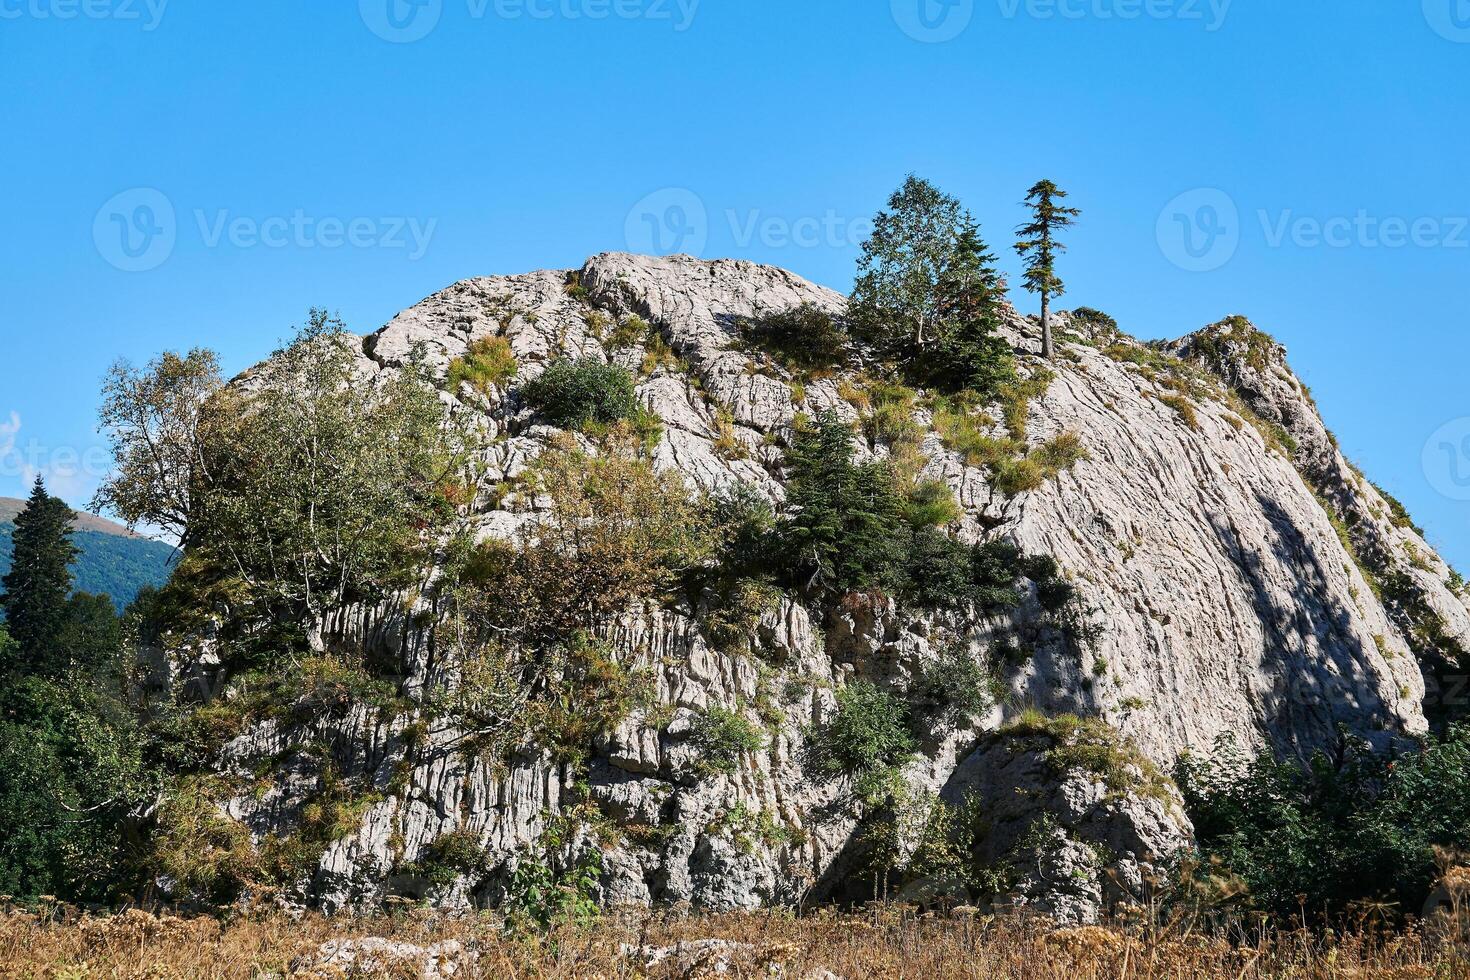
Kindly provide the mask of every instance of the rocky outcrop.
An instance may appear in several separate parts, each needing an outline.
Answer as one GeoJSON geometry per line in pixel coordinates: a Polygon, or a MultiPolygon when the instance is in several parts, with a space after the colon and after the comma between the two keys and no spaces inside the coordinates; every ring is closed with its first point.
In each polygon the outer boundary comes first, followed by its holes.
{"type": "MultiPolygon", "coordinates": [[[[983,808],[989,830],[974,846],[1008,891],[992,898],[1090,922],[1110,902],[1141,899],[1161,864],[1189,842],[1190,828],[1162,772],[1187,748],[1206,750],[1227,732],[1276,752],[1303,755],[1332,745],[1343,728],[1380,743],[1426,730],[1420,637],[1355,551],[1383,550],[1455,637],[1470,632],[1470,611],[1444,585],[1446,566],[1335,453],[1320,419],[1275,351],[1262,368],[1187,338],[1175,350],[1222,373],[1228,386],[1125,336],[1065,341],[1046,392],[1030,400],[1025,426],[1033,446],[1066,432],[1079,437],[1087,458],[1032,491],[1004,494],[989,471],[951,448],[920,405],[924,475],[948,483],[965,511],[954,531],[966,541],[1007,539],[1028,554],[1053,556],[1080,596],[1061,622],[1032,592],[1015,612],[995,619],[903,614],[886,600],[852,606],[825,622],[788,596],[765,613],[737,653],[713,647],[689,608],[635,609],[606,629],[606,639],[652,681],[651,700],[602,737],[585,767],[568,767],[535,747],[481,753],[474,736],[413,709],[394,714],[366,705],[255,724],[226,748],[220,770],[251,789],[231,794],[224,807],[258,842],[291,834],[330,775],[357,792],[351,832],[330,841],[294,896],[333,909],[402,895],[450,905],[497,904],[555,822],[561,859],[596,852],[602,903],[736,909],[852,896],[854,881],[869,882],[864,830],[873,817],[855,799],[851,779],[823,775],[809,757],[810,735],[832,717],[836,692],[858,677],[912,701],[913,681],[957,643],[977,655],[1006,648],[995,669],[1007,697],[984,717],[924,716],[919,751],[901,774],[912,797],[983,808]],[[690,733],[711,706],[737,711],[763,731],[763,745],[727,774],[700,769],[690,733]],[[1027,727],[1023,707],[1049,717],[1072,713],[1117,736],[1118,770],[1101,771],[1065,748],[1067,734],[1027,727]],[[440,841],[472,840],[475,860],[431,868],[440,841]],[[1329,508],[1363,516],[1344,539],[1329,508]],[[1295,436],[1295,453],[1273,435],[1273,423],[1295,436]]],[[[520,363],[518,385],[564,355],[605,358],[637,372],[641,402],[664,422],[655,464],[708,491],[741,481],[782,500],[782,447],[799,412],[859,417],[841,376],[799,380],[736,342],[738,319],[809,304],[840,315],[843,297],[780,270],[739,262],[603,254],[579,270],[466,280],[407,310],[361,344],[365,379],[420,357],[440,376],[479,339],[505,337],[520,363]]],[[[444,392],[447,403],[489,435],[480,536],[511,538],[539,504],[488,489],[523,473],[555,433],[533,419],[512,387],[444,392]]],[[[349,610],[318,626],[314,642],[393,664],[409,702],[453,677],[409,603],[382,610],[349,610]]],[[[1014,314],[1005,327],[1025,373],[1037,372],[1038,329],[1014,314]]],[[[882,457],[889,449],[866,441],[860,451],[882,457]]]]}
{"type": "Polygon", "coordinates": [[[1342,454],[1337,441],[1319,415],[1309,389],[1286,365],[1286,348],[1241,317],[1232,317],[1178,340],[1168,349],[1217,373],[1258,417],[1284,430],[1292,460],[1343,533],[1350,550],[1391,618],[1393,647],[1405,645],[1415,652],[1426,676],[1425,714],[1441,723],[1463,716],[1468,705],[1463,681],[1470,664],[1470,615],[1464,583],[1432,549],[1400,503],[1376,486],[1342,454]]]}

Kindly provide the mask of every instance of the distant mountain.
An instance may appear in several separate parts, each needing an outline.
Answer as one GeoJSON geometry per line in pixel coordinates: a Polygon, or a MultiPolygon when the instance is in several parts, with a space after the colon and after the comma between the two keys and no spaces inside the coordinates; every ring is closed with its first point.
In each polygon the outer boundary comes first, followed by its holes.
{"type": "MultiPolygon", "coordinates": [[[[80,554],[73,566],[76,588],[81,591],[109,595],[120,610],[128,605],[144,586],[160,586],[169,579],[175,550],[166,543],[155,541],[129,531],[123,526],[90,514],[78,513],[73,538],[80,554]]],[[[14,518],[25,508],[25,501],[0,497],[0,575],[7,574],[11,566],[14,518]]]]}

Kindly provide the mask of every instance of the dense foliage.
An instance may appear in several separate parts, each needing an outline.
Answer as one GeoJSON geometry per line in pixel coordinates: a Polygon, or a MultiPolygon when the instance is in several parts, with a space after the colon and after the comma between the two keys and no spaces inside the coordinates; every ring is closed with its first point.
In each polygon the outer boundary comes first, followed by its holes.
{"type": "Polygon", "coordinates": [[[814,735],[815,755],[823,771],[833,775],[843,773],[862,777],[901,763],[916,749],[916,743],[909,729],[908,707],[902,700],[867,681],[858,680],[838,691],[836,715],[814,735]]]}
{"type": "Polygon", "coordinates": [[[1297,762],[1248,757],[1231,739],[1221,740],[1212,759],[1182,759],[1177,776],[1215,887],[1207,898],[1226,896],[1281,917],[1337,917],[1355,905],[1386,903],[1395,914],[1418,914],[1440,872],[1435,848],[1458,852],[1470,847],[1470,728],[1452,727],[1442,739],[1431,739],[1418,749],[1378,755],[1346,739],[1332,758],[1319,754],[1305,768],[1297,762]]]}
{"type": "Polygon", "coordinates": [[[593,358],[555,361],[539,376],[522,387],[521,392],[527,403],[550,424],[565,429],[581,429],[605,427],[620,421],[633,420],[639,412],[634,379],[629,371],[593,358]]]}
{"type": "Polygon", "coordinates": [[[912,174],[875,218],[873,235],[864,245],[849,311],[853,333],[919,381],[950,391],[968,388],[987,397],[1013,375],[1010,346],[997,334],[1006,286],[973,218],[956,199],[912,174]]]}
{"type": "Polygon", "coordinates": [[[789,369],[797,371],[818,371],[839,367],[847,359],[849,339],[845,326],[836,318],[814,305],[805,304],[800,306],[741,321],[738,326],[742,338],[752,346],[768,352],[789,369]]]}
{"type": "Polygon", "coordinates": [[[114,369],[102,421],[123,466],[97,497],[130,522],[177,528],[188,550],[173,588],[184,604],[195,604],[204,592],[235,610],[236,621],[292,625],[355,601],[370,601],[413,585],[435,540],[432,532],[452,523],[459,494],[462,456],[437,395],[418,364],[370,380],[360,376],[354,342],[339,320],[313,309],[307,326],[242,386],[221,388],[209,352],[161,358],[141,373],[121,364],[114,369]],[[147,447],[161,441],[179,448],[153,461],[147,447]]]}
{"type": "Polygon", "coordinates": [[[570,436],[559,439],[524,478],[527,490],[552,502],[551,511],[515,543],[491,543],[466,553],[454,578],[467,587],[460,595],[485,631],[531,647],[562,642],[575,631],[588,629],[640,602],[660,599],[685,571],[707,559],[712,547],[708,513],[678,477],[656,472],[629,426],[615,427],[594,453],[583,450],[570,436]]]}
{"type": "Polygon", "coordinates": [[[1047,611],[1058,611],[1072,595],[1054,562],[1045,557],[1027,558],[1005,541],[965,546],[942,529],[959,514],[950,491],[942,485],[919,480],[904,488],[890,462],[855,463],[852,429],[828,412],[798,432],[788,457],[790,472],[786,515],[772,526],[773,546],[760,546],[746,525],[740,549],[743,554],[767,556],[777,562],[778,576],[795,587],[830,598],[868,589],[881,589],[918,608],[960,608],[973,603],[983,612],[996,613],[1015,606],[1022,600],[1015,584],[1023,577],[1037,582],[1047,611]]]}
{"type": "Polygon", "coordinates": [[[125,838],[129,811],[142,799],[149,780],[143,769],[136,724],[114,685],[101,670],[95,674],[75,673],[53,680],[12,675],[0,683],[0,825],[7,829],[0,837],[0,892],[25,897],[47,894],[82,901],[107,901],[126,872],[125,838]]]}
{"type": "Polygon", "coordinates": [[[811,426],[798,431],[788,456],[789,471],[788,516],[779,529],[782,553],[799,585],[818,591],[841,593],[872,586],[895,586],[905,557],[898,534],[903,525],[901,500],[892,470],[882,462],[855,464],[852,430],[831,413],[825,413],[811,426]]]}
{"type": "Polygon", "coordinates": [[[49,894],[77,900],[106,900],[124,873],[124,838],[128,814],[141,798],[146,784],[135,721],[122,696],[122,628],[109,598],[73,592],[68,565],[75,551],[70,541],[72,511],[47,493],[39,480],[26,509],[17,517],[16,565],[6,579],[5,605],[14,635],[0,626],[0,827],[0,892],[25,897],[49,894]]]}

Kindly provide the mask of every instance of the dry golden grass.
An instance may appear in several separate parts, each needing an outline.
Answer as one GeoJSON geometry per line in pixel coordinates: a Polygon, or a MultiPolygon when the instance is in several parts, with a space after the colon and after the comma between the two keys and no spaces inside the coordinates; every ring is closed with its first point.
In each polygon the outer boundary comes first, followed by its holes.
{"type": "MultiPolygon", "coordinates": [[[[34,978],[236,978],[343,975],[292,972],[293,961],[314,955],[325,942],[370,935],[424,946],[452,939],[477,952],[478,959],[456,977],[607,978],[710,976],[713,960],[645,968],[645,959],[622,954],[622,944],[652,948],[717,937],[750,945],[731,956],[727,976],[838,977],[979,978],[1086,980],[1093,978],[1396,978],[1470,977],[1470,952],[1465,945],[1420,932],[1333,934],[1263,931],[1233,942],[1189,928],[1101,927],[1058,929],[1034,920],[956,920],[889,908],[858,915],[818,914],[799,918],[777,913],[704,917],[606,918],[590,928],[567,928],[545,938],[517,939],[504,936],[490,917],[451,918],[417,910],[371,919],[307,917],[297,921],[274,911],[233,916],[226,921],[152,914],[135,910],[106,918],[58,908],[44,915],[20,910],[0,911],[0,976],[34,978]]],[[[423,976],[405,967],[397,972],[347,975],[423,976]]]]}

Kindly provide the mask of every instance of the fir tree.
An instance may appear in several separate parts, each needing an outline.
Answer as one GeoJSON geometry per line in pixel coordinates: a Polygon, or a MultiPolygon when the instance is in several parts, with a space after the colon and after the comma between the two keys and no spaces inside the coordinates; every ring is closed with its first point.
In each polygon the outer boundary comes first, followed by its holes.
{"type": "Polygon", "coordinates": [[[9,632],[16,644],[21,665],[34,668],[52,665],[58,659],[61,633],[68,619],[68,599],[72,586],[72,575],[69,568],[77,553],[71,539],[71,525],[75,515],[65,503],[47,493],[42,479],[37,477],[26,508],[15,519],[12,569],[3,579],[5,594],[0,599],[6,614],[9,632]]]}
{"type": "Polygon", "coordinates": [[[1058,202],[1068,195],[1048,179],[1035,184],[1028,192],[1025,203],[1033,210],[1032,221],[1018,229],[1019,240],[1014,248],[1026,260],[1025,289],[1041,296],[1041,311],[1043,334],[1043,357],[1050,359],[1055,355],[1050,319],[1050,300],[1065,293],[1064,282],[1055,274],[1055,255],[1066,248],[1057,238],[1057,232],[1074,224],[1080,210],[1062,206],[1058,202]]]}
{"type": "Polygon", "coordinates": [[[1000,385],[1014,376],[1011,346],[996,332],[1001,322],[1000,305],[1005,295],[1005,281],[995,266],[995,257],[981,240],[978,227],[972,222],[962,231],[938,285],[939,341],[932,362],[932,381],[949,389],[967,388],[986,398],[993,396],[1000,385]]]}
{"type": "Polygon", "coordinates": [[[852,430],[829,411],[821,414],[814,427],[798,432],[790,452],[791,477],[788,504],[791,514],[781,528],[782,542],[802,586],[833,593],[889,583],[902,556],[897,552],[902,520],[902,501],[895,488],[891,471],[883,464],[856,465],[853,461],[852,430]]]}

